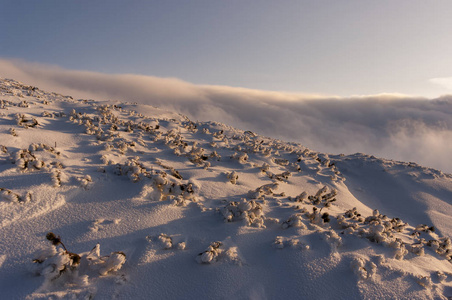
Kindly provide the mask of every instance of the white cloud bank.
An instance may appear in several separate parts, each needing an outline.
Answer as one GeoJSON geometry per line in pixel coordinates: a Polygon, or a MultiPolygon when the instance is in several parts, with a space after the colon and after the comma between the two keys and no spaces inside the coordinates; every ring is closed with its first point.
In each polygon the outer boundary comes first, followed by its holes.
{"type": "Polygon", "coordinates": [[[452,77],[444,77],[440,78],[433,78],[429,80],[431,83],[439,85],[443,87],[443,88],[450,89],[452,90],[452,77]]]}
{"type": "Polygon", "coordinates": [[[195,120],[210,120],[222,122],[246,130],[251,130],[261,134],[285,140],[298,142],[314,150],[332,153],[349,153],[362,152],[388,158],[414,162],[452,173],[452,96],[446,96],[435,99],[418,98],[401,95],[387,94],[346,98],[263,91],[222,86],[208,86],[196,85],[176,79],[125,74],[121,75],[113,75],[83,71],[67,70],[57,67],[11,60],[0,59],[0,77],[11,78],[36,86],[42,89],[58,92],[80,98],[89,98],[101,100],[111,99],[149,104],[180,112],[195,120]]]}

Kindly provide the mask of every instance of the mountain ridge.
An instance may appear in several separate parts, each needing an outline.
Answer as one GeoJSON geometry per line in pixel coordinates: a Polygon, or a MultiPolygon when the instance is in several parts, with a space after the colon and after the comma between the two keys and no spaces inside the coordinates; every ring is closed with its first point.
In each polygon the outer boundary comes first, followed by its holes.
{"type": "Polygon", "coordinates": [[[2,222],[0,233],[0,276],[7,278],[0,287],[11,298],[132,298],[200,298],[225,297],[262,299],[283,297],[304,298],[395,298],[446,299],[452,295],[452,246],[450,240],[452,229],[452,175],[412,163],[392,161],[364,154],[338,155],[320,153],[295,143],[287,143],[215,122],[193,122],[183,115],[140,104],[74,99],[2,78],[0,82],[0,126],[1,148],[0,177],[2,222]],[[70,253],[59,244],[49,250],[45,236],[50,231],[55,232],[74,253],[70,253]],[[77,264],[71,254],[79,253],[81,263],[77,264]],[[42,247],[48,252],[37,255],[42,247]],[[109,255],[101,256],[104,247],[109,255]]]}

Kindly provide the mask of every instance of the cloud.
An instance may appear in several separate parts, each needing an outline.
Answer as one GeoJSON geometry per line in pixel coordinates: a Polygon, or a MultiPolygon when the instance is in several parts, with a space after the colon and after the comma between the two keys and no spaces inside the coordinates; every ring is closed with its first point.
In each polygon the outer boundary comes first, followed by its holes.
{"type": "Polygon", "coordinates": [[[447,89],[452,89],[452,77],[444,77],[442,78],[433,78],[428,81],[431,82],[431,83],[439,85],[447,89]]]}
{"type": "Polygon", "coordinates": [[[45,89],[81,98],[104,100],[108,99],[144,103],[179,112],[188,115],[191,119],[205,121],[212,120],[280,139],[298,142],[314,150],[331,153],[342,153],[346,154],[361,152],[387,158],[406,161],[412,161],[452,173],[452,161],[448,159],[452,150],[452,96],[446,96],[435,99],[428,99],[397,94],[383,94],[377,95],[344,97],[264,91],[222,86],[195,85],[175,78],[162,78],[129,74],[115,75],[84,71],[67,70],[58,67],[4,59],[0,59],[0,76],[11,78],[45,89]]]}

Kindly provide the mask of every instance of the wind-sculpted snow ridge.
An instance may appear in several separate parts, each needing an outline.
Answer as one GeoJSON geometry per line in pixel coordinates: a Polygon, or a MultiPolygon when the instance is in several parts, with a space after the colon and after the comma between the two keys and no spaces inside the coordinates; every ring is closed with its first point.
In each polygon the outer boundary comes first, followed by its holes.
{"type": "Polygon", "coordinates": [[[410,163],[392,161],[361,154],[347,156],[318,153],[298,144],[275,140],[213,122],[195,122],[177,113],[137,104],[74,99],[2,78],[0,82],[0,287],[4,299],[188,299],[232,298],[237,299],[395,299],[447,299],[452,297],[452,175],[410,163]]]}

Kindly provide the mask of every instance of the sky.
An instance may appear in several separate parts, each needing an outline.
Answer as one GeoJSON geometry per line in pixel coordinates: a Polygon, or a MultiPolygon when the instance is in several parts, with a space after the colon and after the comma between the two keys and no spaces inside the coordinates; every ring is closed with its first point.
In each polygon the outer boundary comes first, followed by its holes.
{"type": "Polygon", "coordinates": [[[173,77],[196,84],[222,85],[266,90],[324,94],[343,96],[389,93],[399,93],[430,97],[435,97],[452,92],[452,17],[452,2],[448,0],[425,1],[421,0],[344,1],[330,0],[308,1],[239,0],[143,1],[104,0],[96,1],[48,1],[1,0],[0,5],[0,57],[54,65],[70,69],[94,71],[112,74],[136,74],[163,77],[173,77]]]}
{"type": "Polygon", "coordinates": [[[0,8],[0,77],[12,78],[49,91],[54,91],[80,98],[127,101],[149,104],[183,113],[195,120],[216,121],[276,138],[300,143],[316,151],[350,154],[360,152],[397,160],[410,161],[452,173],[452,113],[452,32],[452,1],[364,1],[284,1],[211,1],[45,1],[1,0],[0,8]]]}

